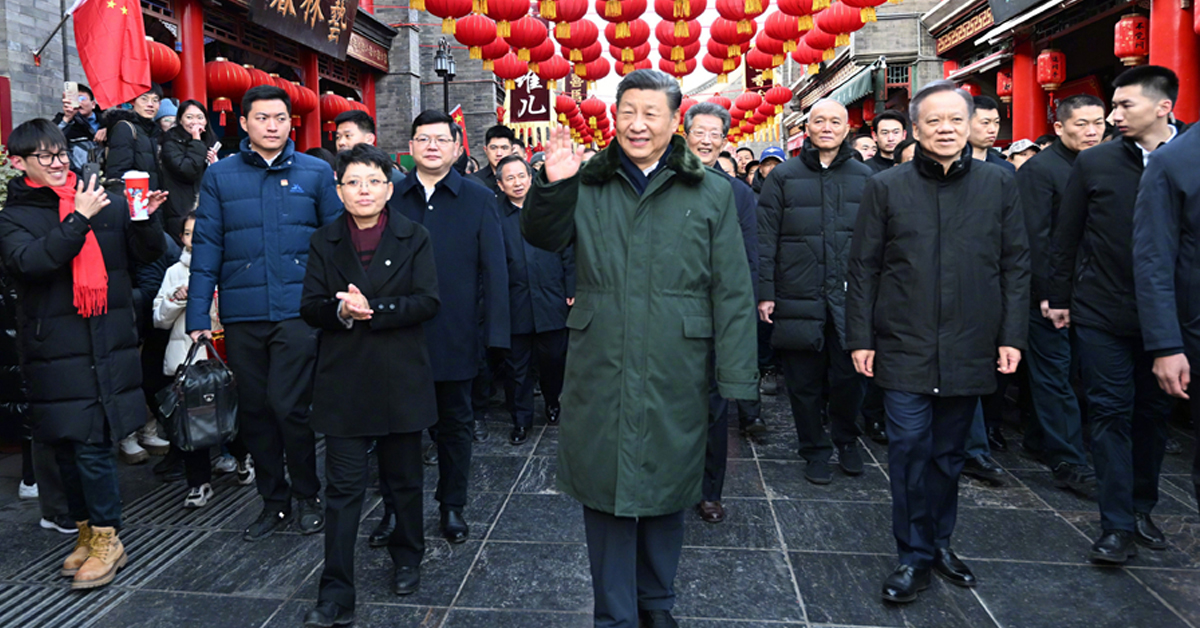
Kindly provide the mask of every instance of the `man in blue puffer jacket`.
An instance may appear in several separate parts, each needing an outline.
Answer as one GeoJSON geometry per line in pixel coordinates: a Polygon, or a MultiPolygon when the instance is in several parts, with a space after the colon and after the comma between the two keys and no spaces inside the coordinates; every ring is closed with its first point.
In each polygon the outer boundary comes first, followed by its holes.
{"type": "Polygon", "coordinates": [[[312,232],[336,219],[342,210],[332,169],[325,161],[295,151],[293,142],[289,140],[291,104],[286,92],[273,86],[256,86],[243,97],[241,125],[250,137],[242,141],[240,153],[210,165],[202,180],[195,226],[186,323],[193,340],[209,332],[214,290],[219,286],[219,316],[224,326],[227,359],[237,378],[239,398],[238,427],[256,466],[257,488],[264,501],[263,511],[244,533],[247,541],[261,540],[292,522],[291,493],[298,497],[297,528],[306,535],[321,531],[325,523],[316,468],[315,437],[308,420],[318,334],[299,317],[300,298],[312,232]],[[285,476],[285,456],[292,487],[285,476]]]}

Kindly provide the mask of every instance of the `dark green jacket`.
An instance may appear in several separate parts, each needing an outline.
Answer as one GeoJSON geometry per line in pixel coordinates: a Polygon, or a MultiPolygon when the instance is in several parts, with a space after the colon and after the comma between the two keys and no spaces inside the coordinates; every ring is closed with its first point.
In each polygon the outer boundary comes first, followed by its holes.
{"type": "Polygon", "coordinates": [[[753,287],[730,182],[716,172],[705,168],[677,136],[670,152],[640,197],[620,165],[620,148],[616,144],[596,155],[574,177],[549,184],[544,171],[538,174],[521,216],[524,238],[540,248],[559,252],[574,243],[576,258],[576,302],[567,319],[570,337],[563,394],[557,474],[557,487],[590,508],[624,517],[657,516],[692,507],[699,501],[708,423],[709,354],[715,347],[717,380],[721,395],[728,399],[755,399],[757,375],[753,287]]]}

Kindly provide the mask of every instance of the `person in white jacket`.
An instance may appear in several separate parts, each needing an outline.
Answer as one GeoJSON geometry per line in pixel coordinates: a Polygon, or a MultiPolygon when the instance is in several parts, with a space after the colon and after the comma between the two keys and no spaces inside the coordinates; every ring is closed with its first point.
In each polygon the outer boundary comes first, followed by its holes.
{"type": "MultiPolygon", "coordinates": [[[[185,328],[185,316],[190,270],[192,234],[195,222],[195,212],[189,212],[183,224],[180,240],[184,247],[180,260],[167,270],[153,305],[153,321],[156,328],[171,330],[163,364],[163,373],[173,376],[184,361],[193,343],[185,328]]],[[[189,452],[175,452],[184,459],[185,472],[189,490],[184,503],[185,508],[199,508],[205,506],[214,493],[211,486],[212,472],[209,449],[205,449],[189,452]]],[[[239,484],[248,485],[254,481],[255,474],[249,455],[239,439],[235,438],[226,445],[235,458],[239,484]]],[[[215,298],[210,313],[213,330],[220,330],[217,318],[217,302],[215,298]]],[[[208,359],[207,350],[201,347],[197,355],[197,360],[208,359]]]]}

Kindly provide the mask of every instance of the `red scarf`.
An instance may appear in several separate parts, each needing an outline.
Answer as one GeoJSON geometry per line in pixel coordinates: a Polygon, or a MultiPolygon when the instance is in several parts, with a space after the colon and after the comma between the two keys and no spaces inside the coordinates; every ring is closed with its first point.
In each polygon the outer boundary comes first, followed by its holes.
{"type": "MultiPolygon", "coordinates": [[[[72,261],[72,268],[74,284],[74,304],[79,314],[84,318],[107,313],[108,277],[104,260],[96,236],[90,229],[85,236],[85,241],[80,251],[72,261]]],[[[64,220],[75,211],[76,181],[75,173],[69,172],[65,186],[49,188],[59,197],[59,219],[64,220]]],[[[39,184],[26,177],[26,183],[32,188],[48,187],[39,184]]]]}

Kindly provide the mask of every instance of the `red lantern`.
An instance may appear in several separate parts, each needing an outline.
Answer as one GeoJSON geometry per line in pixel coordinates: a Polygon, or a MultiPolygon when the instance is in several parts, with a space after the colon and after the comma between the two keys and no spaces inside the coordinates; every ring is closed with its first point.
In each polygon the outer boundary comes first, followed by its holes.
{"type": "Polygon", "coordinates": [[[565,36],[570,36],[571,24],[581,19],[585,16],[590,3],[586,0],[542,0],[539,5],[539,15],[546,20],[557,23],[554,31],[565,36]]]}
{"type": "Polygon", "coordinates": [[[873,98],[869,98],[863,102],[861,110],[862,112],[862,118],[865,125],[870,125],[875,117],[875,110],[876,104],[873,98]]]}
{"type": "Polygon", "coordinates": [[[352,109],[350,102],[331,91],[328,91],[320,97],[320,110],[321,118],[325,121],[323,129],[331,134],[336,130],[336,126],[333,121],[339,114],[352,109]]]}
{"type": "Polygon", "coordinates": [[[590,63],[600,58],[603,53],[603,47],[600,42],[596,42],[578,51],[572,51],[572,56],[576,56],[577,52],[580,59],[575,63],[577,65],[590,63]]]}
{"type": "Polygon", "coordinates": [[[580,104],[580,110],[587,120],[588,124],[592,129],[597,128],[597,118],[601,118],[605,117],[607,108],[604,102],[593,96],[586,99],[580,104]]]}
{"type": "Polygon", "coordinates": [[[1130,14],[1122,17],[1115,26],[1114,53],[1124,65],[1129,66],[1141,65],[1145,63],[1149,54],[1149,19],[1139,14],[1130,14]]]}
{"type": "Polygon", "coordinates": [[[639,62],[648,59],[651,49],[648,42],[632,48],[622,48],[612,45],[609,46],[609,53],[611,57],[618,60],[618,62],[633,63],[639,62]]]}
{"type": "Polygon", "coordinates": [[[797,25],[800,31],[805,32],[812,29],[814,26],[812,15],[829,6],[829,0],[777,0],[777,4],[779,11],[785,14],[796,17],[798,21],[797,25]]]}
{"type": "Polygon", "coordinates": [[[764,34],[781,42],[785,53],[794,51],[799,40],[812,27],[810,18],[807,28],[800,25],[800,18],[778,11],[768,16],[764,23],[764,34]]]}
{"type": "Polygon", "coordinates": [[[249,64],[244,64],[242,67],[246,69],[249,74],[251,81],[251,86],[266,85],[273,85],[274,83],[273,79],[264,71],[260,70],[249,64]]]}
{"type": "Polygon", "coordinates": [[[496,116],[497,124],[504,124],[504,118],[506,113],[506,109],[502,106],[497,106],[496,111],[496,116]]]}
{"type": "Polygon", "coordinates": [[[773,68],[781,66],[786,60],[787,51],[784,42],[774,38],[764,32],[758,35],[755,40],[755,48],[772,57],[771,66],[773,68]]]}
{"type": "Polygon", "coordinates": [[[515,50],[519,59],[526,62],[530,61],[529,50],[548,40],[549,36],[546,25],[536,18],[527,15],[510,23],[510,34],[505,37],[506,42],[515,50]]]}
{"type": "Polygon", "coordinates": [[[823,51],[823,60],[827,61],[833,59],[834,55],[833,49],[837,46],[837,36],[825,31],[819,26],[814,26],[804,37],[804,43],[814,49],[823,51]]]}
{"type": "Polygon", "coordinates": [[[841,0],[843,4],[860,10],[860,16],[863,23],[876,22],[877,17],[875,8],[884,4],[889,0],[841,0]]]}
{"type": "Polygon", "coordinates": [[[720,17],[715,19],[710,29],[710,38],[717,43],[729,46],[731,56],[738,56],[742,54],[743,46],[752,40],[757,30],[757,24],[752,21],[748,21],[748,28],[745,32],[739,27],[739,23],[720,17]]]}
{"type": "Polygon", "coordinates": [[[494,61],[493,66],[493,72],[500,78],[504,80],[505,89],[512,90],[515,86],[515,80],[525,75],[528,71],[528,67],[525,61],[521,60],[515,53],[510,52],[503,57],[494,61]]]}
{"type": "Polygon", "coordinates": [[[681,116],[685,115],[688,109],[692,106],[699,103],[694,98],[686,97],[682,99],[679,109],[679,112],[681,116]]]}
{"type": "Polygon", "coordinates": [[[305,114],[316,110],[319,105],[319,100],[317,94],[312,90],[303,86],[297,82],[292,82],[293,89],[296,94],[292,104],[293,118],[293,126],[300,129],[302,125],[302,118],[298,114],[305,114]]]}
{"type": "MultiPolygon", "coordinates": [[[[644,20],[635,19],[625,24],[625,34],[622,35],[618,25],[610,23],[605,29],[605,36],[609,43],[620,50],[618,60],[627,62],[636,60],[631,50],[648,42],[650,34],[650,28],[644,20]]],[[[649,54],[649,45],[645,53],[649,54]]]]}
{"type": "Polygon", "coordinates": [[[753,122],[746,120],[748,121],[743,121],[738,125],[741,130],[744,134],[753,134],[756,130],[755,126],[753,122]]]}
{"type": "Polygon", "coordinates": [[[531,72],[538,73],[539,68],[541,63],[555,57],[557,49],[552,39],[547,37],[539,44],[529,50],[529,56],[528,67],[531,72]]]}
{"type": "Polygon", "coordinates": [[[720,59],[707,53],[701,60],[701,64],[705,70],[718,76],[718,83],[722,84],[727,82],[727,75],[732,69],[726,69],[726,63],[732,60],[726,59],[720,59]]]}
{"type": "Polygon", "coordinates": [[[1013,83],[1010,71],[1000,70],[997,73],[997,81],[996,92],[1000,101],[1004,103],[1011,103],[1013,99],[1013,83]]]}
{"type": "Polygon", "coordinates": [[[528,0],[486,0],[486,9],[481,1],[480,11],[496,22],[498,37],[508,37],[511,33],[511,27],[510,22],[518,20],[523,17],[529,12],[530,6],[528,0]]]}
{"type": "Polygon", "coordinates": [[[629,34],[629,22],[641,16],[647,8],[647,0],[596,0],[595,5],[596,12],[603,19],[616,25],[616,34],[626,38],[629,34]]]}
{"type": "Polygon", "coordinates": [[[963,83],[959,85],[960,89],[964,90],[973,97],[982,95],[982,92],[980,86],[973,82],[968,82],[963,83]]]}
{"type": "Polygon", "coordinates": [[[708,54],[719,59],[725,59],[740,56],[741,52],[740,47],[736,53],[732,52],[731,46],[723,44],[709,38],[706,44],[706,49],[708,54]]]}
{"type": "Polygon", "coordinates": [[[1041,52],[1037,59],[1037,71],[1036,76],[1039,84],[1046,92],[1052,92],[1058,89],[1065,80],[1065,56],[1061,51],[1054,49],[1046,49],[1041,52]]]}
{"type": "Polygon", "coordinates": [[[175,78],[181,70],[181,62],[174,50],[167,46],[155,41],[147,35],[146,39],[150,65],[151,81],[161,84],[169,82],[175,78]]]}
{"type": "Polygon", "coordinates": [[[774,105],[776,114],[782,113],[783,106],[791,101],[793,97],[792,90],[786,87],[777,84],[765,92],[764,97],[767,102],[774,105]]]}
{"type": "Polygon", "coordinates": [[[694,59],[700,52],[700,44],[698,41],[683,47],[671,47],[664,44],[659,44],[658,49],[659,55],[664,59],[679,62],[690,59],[694,59]]]}
{"type": "Polygon", "coordinates": [[[240,99],[251,86],[251,76],[244,68],[222,57],[218,57],[214,60],[205,64],[206,88],[209,96],[212,100],[212,111],[220,113],[219,124],[223,127],[226,123],[225,113],[232,112],[232,100],[240,99]]]}
{"type": "Polygon", "coordinates": [[[564,57],[571,61],[577,62],[582,60],[577,52],[596,43],[599,36],[599,29],[592,21],[584,20],[573,23],[569,33],[564,35],[556,29],[554,36],[564,50],[564,57]]]}
{"type": "MultiPolygon", "coordinates": [[[[685,36],[689,22],[694,22],[706,10],[707,0],[655,0],[655,11],[663,21],[660,26],[664,24],[669,28],[673,28],[677,36],[685,36]]],[[[662,32],[656,26],[656,34],[662,32]]],[[[660,42],[667,43],[659,36],[660,42]]]]}
{"type": "Polygon", "coordinates": [[[736,97],[734,100],[736,107],[744,111],[748,112],[753,110],[760,106],[763,101],[762,96],[755,92],[744,92],[736,97]]]}
{"type": "Polygon", "coordinates": [[[599,57],[590,62],[582,64],[577,63],[574,68],[576,75],[587,80],[589,84],[589,88],[592,87],[594,82],[608,75],[610,69],[610,65],[608,61],[602,57],[599,57]]]}
{"type": "Polygon", "coordinates": [[[732,109],[732,101],[725,97],[718,94],[708,99],[707,102],[711,103],[716,104],[724,108],[728,111],[732,109]]]}
{"type": "Polygon", "coordinates": [[[812,47],[805,41],[802,41],[797,44],[797,49],[790,54],[796,63],[806,66],[806,73],[814,75],[819,73],[819,64],[825,60],[825,56],[826,50],[819,50],[812,47]]]}
{"type": "Polygon", "coordinates": [[[555,54],[549,59],[539,63],[536,72],[537,76],[548,83],[560,80],[566,77],[571,72],[571,64],[560,55],[555,54]]]}
{"type": "Polygon", "coordinates": [[[502,58],[512,50],[502,38],[498,38],[480,48],[480,54],[483,61],[482,68],[486,71],[493,71],[495,60],[502,58]]]}
{"type": "Polygon", "coordinates": [[[658,64],[660,70],[677,78],[681,78],[690,74],[695,71],[697,64],[695,58],[678,61],[673,61],[666,59],[660,59],[658,64]]]}
{"type": "Polygon", "coordinates": [[[752,24],[755,18],[762,14],[765,9],[764,4],[769,4],[769,0],[723,0],[716,0],[716,7],[720,16],[737,24],[740,33],[752,33],[752,24]]]}
{"type": "Polygon", "coordinates": [[[469,47],[469,59],[481,59],[481,48],[496,39],[497,35],[495,22],[483,15],[473,14],[458,21],[456,27],[455,38],[463,45],[469,47]]]}
{"type": "Polygon", "coordinates": [[[848,109],[848,115],[847,124],[850,128],[855,129],[861,128],[864,122],[861,107],[853,107],[848,109]]]}
{"type": "Polygon", "coordinates": [[[442,18],[442,33],[447,34],[455,34],[457,19],[466,17],[472,13],[472,0],[425,0],[426,10],[437,17],[442,18]]]}
{"type": "Polygon", "coordinates": [[[849,6],[842,2],[838,2],[818,14],[815,18],[817,27],[828,33],[835,34],[835,47],[849,46],[850,40],[849,34],[862,28],[864,24],[861,17],[860,10],[849,6]]]}
{"type": "Polygon", "coordinates": [[[660,22],[655,28],[655,35],[660,44],[669,48],[669,54],[664,54],[663,57],[674,61],[678,61],[688,57],[684,53],[684,48],[693,44],[698,44],[702,29],[698,21],[677,22],[674,27],[670,22],[660,22]]]}
{"type": "MultiPolygon", "coordinates": [[[[289,99],[293,104],[291,117],[292,123],[292,132],[291,130],[292,139],[295,139],[295,128],[299,128],[299,123],[300,117],[295,109],[294,105],[299,97],[297,86],[290,81],[282,78],[278,74],[272,73],[269,75],[274,85],[285,91],[289,99]]],[[[352,107],[357,109],[359,107],[352,107]]]]}
{"type": "Polygon", "coordinates": [[[745,56],[745,62],[748,67],[761,71],[765,80],[773,80],[773,56],[764,52],[757,48],[751,48],[745,56]]]}
{"type": "Polygon", "coordinates": [[[625,76],[634,71],[640,69],[652,69],[653,65],[649,59],[643,59],[628,63],[624,62],[618,62],[615,64],[618,75],[625,76]]]}

